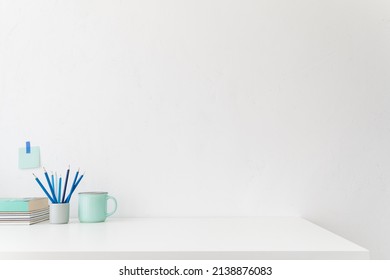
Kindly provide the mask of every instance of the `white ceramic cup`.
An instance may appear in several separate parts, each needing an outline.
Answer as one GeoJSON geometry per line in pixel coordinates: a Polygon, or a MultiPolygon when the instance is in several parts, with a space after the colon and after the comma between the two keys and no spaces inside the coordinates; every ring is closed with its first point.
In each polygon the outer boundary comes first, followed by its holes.
{"type": "Polygon", "coordinates": [[[69,203],[53,203],[55,204],[50,204],[50,223],[55,224],[67,224],[69,221],[69,203]]]}

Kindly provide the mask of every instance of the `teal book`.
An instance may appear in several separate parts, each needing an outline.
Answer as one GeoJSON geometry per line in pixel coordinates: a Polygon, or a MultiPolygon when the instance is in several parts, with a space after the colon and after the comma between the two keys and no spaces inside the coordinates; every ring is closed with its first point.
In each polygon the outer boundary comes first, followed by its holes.
{"type": "Polygon", "coordinates": [[[30,212],[36,210],[43,209],[48,207],[48,198],[46,197],[32,197],[30,198],[0,198],[0,212],[30,212]]]}

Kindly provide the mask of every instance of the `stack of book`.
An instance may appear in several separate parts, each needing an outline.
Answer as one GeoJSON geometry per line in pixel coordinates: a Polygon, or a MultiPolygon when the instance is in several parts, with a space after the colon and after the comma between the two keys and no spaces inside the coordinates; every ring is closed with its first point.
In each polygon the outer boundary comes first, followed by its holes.
{"type": "Polygon", "coordinates": [[[49,210],[48,199],[45,197],[38,197],[36,198],[0,198],[0,225],[30,225],[44,221],[49,220],[49,210]]]}

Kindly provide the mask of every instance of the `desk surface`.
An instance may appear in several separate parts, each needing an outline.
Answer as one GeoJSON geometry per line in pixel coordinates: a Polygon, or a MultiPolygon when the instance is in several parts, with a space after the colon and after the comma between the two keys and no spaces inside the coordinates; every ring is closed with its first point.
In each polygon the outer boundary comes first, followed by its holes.
{"type": "Polygon", "coordinates": [[[69,224],[61,225],[50,224],[46,222],[30,226],[0,226],[0,259],[369,259],[369,251],[304,219],[296,217],[257,217],[255,218],[135,218],[121,219],[109,218],[105,223],[85,224],[72,219],[69,224]]]}

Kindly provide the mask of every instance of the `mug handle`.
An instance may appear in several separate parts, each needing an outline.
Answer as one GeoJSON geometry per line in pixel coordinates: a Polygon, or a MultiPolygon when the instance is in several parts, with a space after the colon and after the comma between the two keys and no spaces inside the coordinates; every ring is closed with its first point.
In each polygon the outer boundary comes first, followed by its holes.
{"type": "Polygon", "coordinates": [[[116,212],[117,208],[117,202],[115,198],[111,196],[107,196],[106,200],[109,201],[107,200],[112,199],[114,201],[115,205],[114,210],[112,212],[108,213],[106,213],[106,217],[108,217],[112,215],[116,212]]]}

